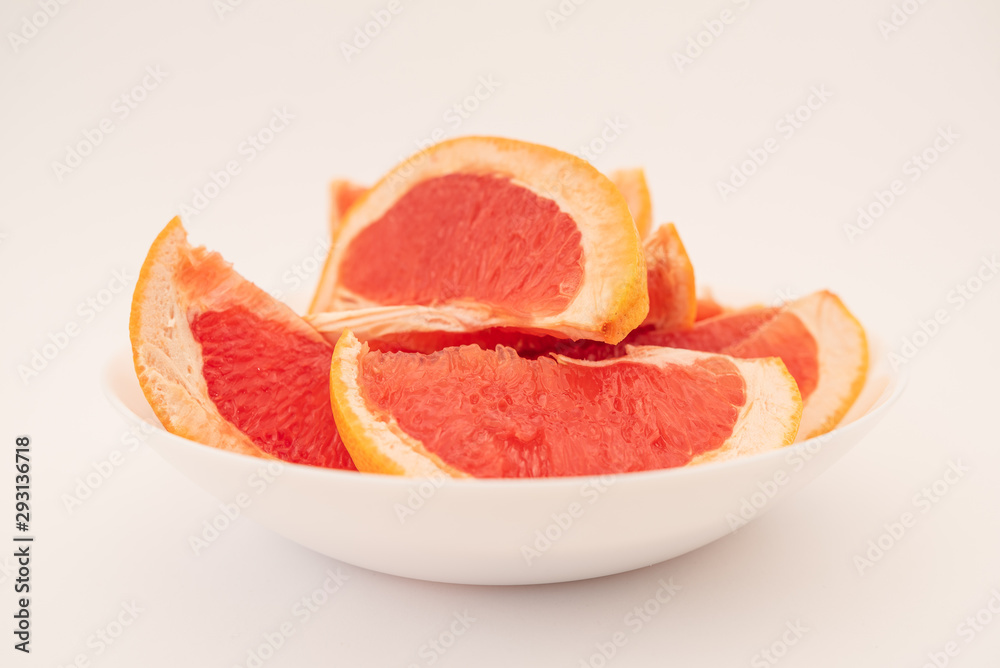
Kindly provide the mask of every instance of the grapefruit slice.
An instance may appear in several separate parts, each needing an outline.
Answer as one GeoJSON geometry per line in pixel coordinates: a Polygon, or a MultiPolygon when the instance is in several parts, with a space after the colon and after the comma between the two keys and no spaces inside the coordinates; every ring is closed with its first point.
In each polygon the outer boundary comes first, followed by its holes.
{"type": "Polygon", "coordinates": [[[435,145],[393,169],[346,211],[327,259],[310,312],[315,313],[362,308],[394,306],[391,318],[398,331],[414,331],[408,322],[437,317],[467,330],[501,326],[555,333],[559,336],[617,342],[643,321],[648,311],[646,272],[640,241],[626,202],[614,184],[585,161],[554,149],[508,139],[466,136],[435,145]]]}
{"type": "Polygon", "coordinates": [[[800,434],[799,441],[829,432],[838,425],[863,390],[867,378],[869,355],[866,333],[862,325],[834,293],[821,291],[788,304],[786,308],[797,316],[817,341],[819,374],[815,388],[810,396],[808,410],[803,412],[805,427],[800,434]]]}
{"type": "Polygon", "coordinates": [[[652,226],[652,201],[643,168],[630,168],[617,170],[610,173],[609,177],[625,198],[635,223],[640,239],[645,239],[648,235],[652,226]]]}
{"type": "Polygon", "coordinates": [[[330,407],[328,377],[333,347],[291,310],[237,274],[220,256],[201,247],[191,248],[179,218],[174,218],[154,241],[138,277],[131,310],[130,335],[136,372],[146,399],[167,431],[211,446],[248,455],[345,470],[355,468],[339,436],[330,407]]]}
{"type": "Polygon", "coordinates": [[[629,341],[636,344],[671,346],[726,354],[742,358],[780,356],[798,384],[805,403],[798,440],[823,434],[837,425],[857,398],[866,380],[868,364],[868,347],[864,329],[839,298],[829,291],[820,291],[779,307],[754,307],[713,317],[699,322],[690,331],[665,333],[654,331],[637,332],[629,341]]]}
{"type": "Polygon", "coordinates": [[[795,383],[779,359],[744,360],[691,351],[649,347],[633,348],[625,357],[592,363],[563,357],[524,360],[509,348],[452,347],[429,355],[373,351],[348,331],[338,341],[330,368],[331,401],[342,436],[360,470],[408,476],[444,475],[481,478],[595,475],[675,467],[723,460],[782,447],[795,440],[802,403],[795,383]]]}
{"type": "MultiPolygon", "coordinates": [[[[311,325],[334,343],[347,328],[368,342],[378,341],[377,347],[428,353],[453,345],[478,344],[490,349],[499,344],[511,346],[520,351],[537,349],[543,352],[554,345],[546,342],[551,337],[540,334],[531,335],[515,329],[499,327],[483,329],[479,320],[462,311],[445,311],[432,307],[410,306],[381,306],[322,313],[306,316],[311,325]]],[[[649,310],[643,324],[665,332],[687,329],[693,325],[698,307],[693,267],[674,225],[666,224],[657,228],[642,244],[647,271],[649,310]]]]}
{"type": "Polygon", "coordinates": [[[616,346],[593,341],[569,341],[548,336],[538,336],[502,329],[448,334],[437,332],[390,334],[368,341],[371,348],[383,351],[415,351],[429,353],[449,346],[474,345],[490,351],[498,345],[514,348],[521,357],[534,359],[551,353],[582,360],[599,361],[625,356],[630,346],[660,346],[723,354],[740,358],[780,357],[798,385],[804,402],[800,440],[823,434],[838,425],[859,394],[867,377],[868,349],[864,330],[838,297],[827,291],[821,291],[781,307],[753,307],[724,313],[695,323],[691,329],[668,331],[642,326],[616,346]]]}
{"type": "MultiPolygon", "coordinates": [[[[649,298],[649,312],[643,324],[667,331],[687,328],[692,325],[701,303],[696,296],[693,266],[673,223],[660,226],[650,234],[651,204],[643,170],[637,168],[614,171],[610,177],[625,197],[643,242],[643,253],[647,268],[647,282],[649,298]]],[[[399,331],[400,309],[381,309],[377,308],[318,315],[310,318],[312,324],[335,341],[344,329],[349,329],[366,339],[383,335],[408,334],[399,331]]],[[[368,189],[349,180],[338,179],[331,182],[331,238],[336,238],[342,220],[347,211],[368,189]]],[[[438,310],[430,309],[414,309],[408,312],[414,317],[410,321],[421,332],[433,332],[437,326],[448,332],[466,332],[461,321],[446,322],[438,310]]],[[[429,352],[447,346],[433,344],[430,338],[424,337],[429,343],[429,352]]]]}
{"type": "Polygon", "coordinates": [[[643,246],[647,269],[647,282],[649,298],[649,311],[643,325],[651,325],[663,331],[685,330],[694,324],[698,306],[693,266],[673,223],[658,226],[645,241],[643,246]]]}

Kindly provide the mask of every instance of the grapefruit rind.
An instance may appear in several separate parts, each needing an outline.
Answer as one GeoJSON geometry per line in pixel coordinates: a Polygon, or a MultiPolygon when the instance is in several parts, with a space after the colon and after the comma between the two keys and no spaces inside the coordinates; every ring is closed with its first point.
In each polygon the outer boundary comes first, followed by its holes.
{"type": "Polygon", "coordinates": [[[646,239],[652,227],[652,205],[650,193],[643,168],[628,168],[613,171],[608,176],[625,198],[635,223],[640,239],[646,239]]]}
{"type": "Polygon", "coordinates": [[[394,168],[346,211],[324,267],[309,313],[381,306],[349,291],[339,283],[339,270],[352,240],[365,228],[382,217],[412,186],[425,180],[456,173],[468,173],[501,176],[543,198],[550,199],[575,222],[581,234],[584,266],[583,281],[563,312],[550,316],[526,317],[497,312],[477,327],[508,326],[550,330],[575,339],[596,339],[616,344],[645,319],[648,309],[645,263],[640,240],[628,205],[616,186],[586,161],[552,148],[503,138],[471,136],[442,142],[416,155],[394,168]]]}
{"type": "Polygon", "coordinates": [[[129,328],[136,374],[146,399],[163,426],[172,433],[213,447],[256,457],[273,458],[262,451],[245,435],[223,417],[210,397],[204,377],[200,344],[193,337],[187,315],[192,300],[179,282],[178,270],[184,266],[201,262],[222,262],[218,255],[203,253],[204,249],[193,249],[188,245],[185,230],[176,216],[160,233],[153,243],[138,276],[131,309],[129,328]]]}
{"type": "MultiPolygon", "coordinates": [[[[414,477],[447,476],[467,479],[468,474],[449,465],[425,448],[423,444],[403,431],[392,416],[372,408],[365,399],[359,383],[362,356],[368,352],[367,344],[362,343],[348,330],[343,333],[335,348],[331,365],[331,403],[341,436],[359,471],[414,477]]],[[[783,447],[794,442],[802,410],[802,402],[796,383],[778,357],[749,360],[727,358],[739,369],[746,383],[747,396],[732,434],[718,449],[695,458],[688,465],[727,460],[783,447]]],[[[648,346],[630,347],[626,357],[594,362],[553,355],[558,363],[585,366],[604,366],[625,360],[657,365],[684,364],[720,356],[695,351],[648,346]]]]}
{"type": "Polygon", "coordinates": [[[826,433],[839,424],[861,392],[866,381],[869,362],[868,344],[864,328],[836,295],[828,291],[819,291],[788,304],[787,308],[799,318],[817,342],[819,376],[817,386],[805,403],[798,441],[826,433]]]}

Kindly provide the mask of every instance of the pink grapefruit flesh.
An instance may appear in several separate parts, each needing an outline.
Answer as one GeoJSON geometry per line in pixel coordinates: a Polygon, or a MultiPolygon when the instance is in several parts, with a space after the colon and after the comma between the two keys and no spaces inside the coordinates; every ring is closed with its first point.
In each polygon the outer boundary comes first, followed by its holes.
{"type": "Polygon", "coordinates": [[[505,310],[549,316],[563,311],[579,289],[583,275],[581,235],[574,221],[554,203],[502,177],[457,172],[420,182],[397,201],[380,219],[373,222],[351,241],[342,264],[341,281],[346,288],[372,302],[397,305],[430,305],[457,300],[480,302],[502,306],[505,310]],[[477,262],[467,262],[469,253],[477,255],[477,262]]]}

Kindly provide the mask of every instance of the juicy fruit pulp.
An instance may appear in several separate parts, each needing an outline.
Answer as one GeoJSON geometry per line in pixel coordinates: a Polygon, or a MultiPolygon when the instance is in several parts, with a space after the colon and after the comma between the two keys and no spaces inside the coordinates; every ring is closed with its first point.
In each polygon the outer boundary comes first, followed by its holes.
{"type": "Polygon", "coordinates": [[[378,413],[391,415],[401,428],[447,464],[474,477],[529,477],[603,474],[683,466],[699,455],[717,448],[730,436],[746,398],[744,381],[734,365],[723,357],[701,360],[689,365],[652,365],[626,361],[606,366],[559,363],[550,358],[525,360],[510,349],[484,350],[476,346],[445,349],[431,355],[370,352],[362,358],[360,380],[366,402],[378,413]]]}
{"type": "Polygon", "coordinates": [[[190,323],[193,336],[202,346],[203,372],[210,396],[222,416],[250,438],[263,452],[288,462],[332,468],[356,470],[338,434],[329,401],[329,369],[333,348],[325,342],[313,340],[291,331],[280,323],[263,319],[241,305],[197,314],[190,323]]]}
{"type": "Polygon", "coordinates": [[[689,330],[665,333],[653,331],[636,333],[634,344],[668,346],[724,354],[741,358],[780,357],[797,383],[803,400],[807,400],[817,386],[819,374],[817,341],[796,315],[778,308],[760,308],[722,315],[700,322],[689,330]]]}
{"type": "Polygon", "coordinates": [[[686,250],[673,224],[665,224],[653,231],[645,241],[643,246],[647,267],[647,285],[649,300],[649,312],[643,324],[667,331],[687,329],[694,324],[697,312],[694,271],[686,250]]]}
{"type": "Polygon", "coordinates": [[[457,173],[424,180],[408,191],[381,217],[352,238],[341,268],[341,281],[351,292],[377,303],[397,305],[433,305],[450,301],[475,301],[496,305],[513,312],[552,315],[561,312],[576,294],[583,278],[583,252],[580,232],[571,217],[560,210],[556,203],[498,176],[457,173]]]}

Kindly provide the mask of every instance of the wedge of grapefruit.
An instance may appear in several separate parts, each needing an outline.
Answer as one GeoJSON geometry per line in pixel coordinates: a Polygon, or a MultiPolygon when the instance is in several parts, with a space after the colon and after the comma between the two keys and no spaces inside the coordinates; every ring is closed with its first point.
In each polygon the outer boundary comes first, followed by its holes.
{"type": "Polygon", "coordinates": [[[652,227],[652,201],[643,168],[630,168],[617,170],[610,173],[609,177],[625,198],[641,239],[646,239],[652,227]]]}
{"type": "Polygon", "coordinates": [[[626,341],[639,345],[658,345],[721,353],[742,358],[779,356],[797,382],[804,400],[804,409],[800,429],[800,440],[825,433],[837,425],[860,394],[867,376],[868,348],[864,329],[839,298],[829,291],[820,291],[779,307],[754,307],[720,315],[700,321],[691,329],[683,332],[638,331],[626,341]]]}
{"type": "Polygon", "coordinates": [[[646,239],[643,246],[647,269],[647,282],[649,297],[649,312],[643,324],[653,326],[662,331],[686,330],[694,324],[698,306],[693,267],[675,227],[672,223],[658,226],[646,239]]]}
{"type": "MultiPolygon", "coordinates": [[[[430,353],[452,345],[478,344],[491,348],[498,344],[511,346],[520,351],[531,350],[545,351],[553,345],[545,341],[551,337],[541,334],[532,335],[516,328],[498,327],[483,329],[476,318],[462,317],[462,311],[445,311],[432,307],[408,306],[381,306],[322,313],[307,316],[307,321],[334,344],[343,331],[349,329],[361,338],[380,348],[430,353]]],[[[647,275],[649,310],[643,324],[664,332],[687,329],[694,324],[698,307],[693,267],[674,224],[665,224],[653,231],[643,244],[647,275]]]]}
{"type": "Polygon", "coordinates": [[[339,436],[329,403],[329,368],[333,347],[295,313],[237,274],[217,253],[189,245],[180,218],[174,218],[155,239],[139,274],[132,304],[130,332],[136,374],[148,402],[167,431],[211,446],[249,455],[331,468],[355,469],[352,461],[339,436]]]}
{"type": "Polygon", "coordinates": [[[370,348],[382,351],[416,351],[428,353],[450,346],[474,345],[489,351],[499,345],[513,348],[523,357],[531,359],[552,354],[588,361],[599,361],[623,357],[631,346],[660,346],[723,354],[744,359],[780,357],[798,385],[804,402],[799,440],[825,433],[838,424],[859,395],[867,377],[868,351],[865,330],[835,294],[822,290],[780,307],[753,307],[724,313],[698,322],[686,330],[662,330],[651,327],[639,327],[618,345],[592,341],[572,341],[500,329],[454,334],[429,332],[389,335],[369,341],[370,348]]]}
{"type": "Polygon", "coordinates": [[[717,461],[783,447],[795,439],[802,403],[795,383],[779,359],[743,360],[692,351],[647,347],[633,349],[625,357],[594,363],[562,357],[525,360],[509,347],[486,351],[477,346],[448,348],[431,355],[375,352],[347,331],[336,346],[331,367],[331,400],[338,426],[359,470],[409,476],[448,475],[454,477],[499,478],[592,475],[668,468],[717,461]]]}
{"type": "Polygon", "coordinates": [[[648,311],[646,269],[638,234],[626,202],[614,184],[585,161],[548,147],[500,138],[466,137],[437,144],[397,166],[346,211],[332,246],[310,310],[312,314],[349,309],[393,307],[391,319],[398,331],[415,331],[420,321],[433,317],[446,325],[445,331],[466,331],[499,326],[554,333],[558,336],[618,342],[644,320],[648,311]]]}
{"type": "MultiPolygon", "coordinates": [[[[649,298],[649,311],[643,324],[667,331],[687,328],[692,325],[701,303],[696,296],[693,266],[674,224],[663,224],[650,233],[651,217],[651,203],[643,169],[635,168],[614,171],[609,177],[625,197],[643,243],[643,253],[647,268],[647,282],[649,298]]],[[[312,322],[334,342],[345,328],[364,338],[399,335],[404,337],[411,333],[398,332],[399,308],[382,309],[377,307],[352,313],[348,311],[316,316],[312,322]]],[[[346,211],[369,189],[350,180],[337,179],[331,182],[330,228],[332,238],[336,238],[346,211]]],[[[410,312],[418,332],[431,332],[442,323],[440,312],[435,309],[415,309],[410,312]]],[[[465,331],[463,323],[459,321],[443,325],[448,332],[459,334],[465,331]]],[[[430,343],[430,350],[436,350],[446,346],[430,343]]]]}

